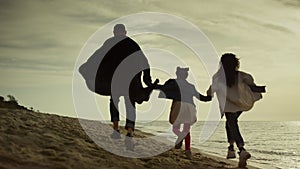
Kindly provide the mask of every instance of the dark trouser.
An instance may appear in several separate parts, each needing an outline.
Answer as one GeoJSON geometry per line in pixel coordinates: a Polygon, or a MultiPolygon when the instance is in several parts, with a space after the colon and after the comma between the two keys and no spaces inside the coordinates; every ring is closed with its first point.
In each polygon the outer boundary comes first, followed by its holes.
{"type": "Polygon", "coordinates": [[[225,113],[226,119],[226,131],[229,144],[230,143],[236,142],[237,146],[240,147],[244,146],[244,141],[239,130],[238,121],[238,117],[241,115],[242,111],[238,111],[240,112],[227,112],[225,113]]]}
{"type": "MultiPolygon", "coordinates": [[[[128,96],[124,96],[124,99],[126,111],[126,120],[125,129],[132,128],[134,131],[136,117],[135,102],[131,100],[128,96]]],[[[111,122],[120,121],[119,114],[118,106],[119,102],[119,100],[121,96],[111,96],[110,101],[110,108],[111,122]]]]}

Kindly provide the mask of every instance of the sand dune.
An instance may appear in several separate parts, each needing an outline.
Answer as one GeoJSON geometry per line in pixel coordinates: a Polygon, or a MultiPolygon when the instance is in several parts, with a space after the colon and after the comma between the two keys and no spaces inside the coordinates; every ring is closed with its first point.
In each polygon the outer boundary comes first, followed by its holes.
{"type": "MultiPolygon", "coordinates": [[[[75,118],[64,117],[50,114],[38,113],[32,111],[24,110],[0,108],[0,169],[38,169],[42,168],[59,169],[97,169],[139,169],[148,168],[157,169],[164,168],[181,169],[185,168],[192,169],[217,169],[234,168],[237,166],[236,162],[204,154],[195,149],[193,151],[194,155],[192,160],[186,159],[182,150],[178,150],[172,149],[153,157],[149,157],[139,158],[132,158],[124,157],[108,152],[107,150],[118,154],[127,152],[119,146],[123,140],[116,142],[109,137],[106,130],[110,130],[110,126],[93,121],[79,120],[75,118]],[[105,143],[106,147],[104,150],[100,144],[105,143]],[[91,137],[91,132],[95,134],[91,137]],[[91,138],[87,136],[87,132],[91,138]],[[83,124],[83,128],[80,124],[83,124]]],[[[160,143],[159,141],[148,139],[139,140],[139,138],[144,138],[148,135],[140,131],[135,131],[135,142],[137,145],[134,151],[141,152],[149,152],[147,145],[152,145],[154,152],[158,147],[168,148],[169,144],[160,143]]],[[[257,168],[249,166],[250,169],[257,168]]],[[[124,128],[121,132],[125,133],[124,128]]]]}

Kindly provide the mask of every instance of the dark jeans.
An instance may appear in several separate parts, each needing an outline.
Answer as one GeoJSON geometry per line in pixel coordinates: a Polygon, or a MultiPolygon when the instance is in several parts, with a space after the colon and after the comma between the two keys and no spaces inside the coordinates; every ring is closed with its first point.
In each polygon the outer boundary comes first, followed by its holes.
{"type": "Polygon", "coordinates": [[[240,112],[227,112],[225,113],[226,119],[226,130],[228,141],[229,143],[236,142],[237,146],[240,147],[244,146],[244,141],[239,130],[238,121],[238,117],[241,115],[242,111],[238,111],[240,112]]]}
{"type": "MultiPolygon", "coordinates": [[[[135,102],[131,100],[128,96],[124,96],[124,99],[126,111],[126,120],[125,129],[132,128],[134,131],[136,116],[135,102]]],[[[110,108],[111,122],[120,121],[119,114],[118,103],[119,105],[119,100],[121,96],[111,96],[110,101],[110,108]]]]}

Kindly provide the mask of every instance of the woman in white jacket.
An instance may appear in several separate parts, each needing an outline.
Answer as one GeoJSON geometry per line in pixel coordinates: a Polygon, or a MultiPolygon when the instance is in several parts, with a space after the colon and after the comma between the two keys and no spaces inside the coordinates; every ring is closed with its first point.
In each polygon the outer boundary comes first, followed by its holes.
{"type": "Polygon", "coordinates": [[[244,149],[244,141],[242,136],[239,130],[238,121],[238,117],[243,113],[241,112],[249,110],[254,106],[254,102],[262,98],[261,92],[265,92],[265,86],[256,86],[254,80],[250,74],[243,72],[238,70],[240,63],[238,58],[236,58],[235,54],[229,53],[222,54],[220,67],[216,74],[213,76],[212,83],[207,92],[207,95],[211,96],[216,93],[222,117],[225,113],[226,121],[226,130],[229,146],[228,148],[227,159],[236,157],[234,149],[234,144],[235,142],[239,150],[239,167],[244,167],[247,165],[246,160],[251,157],[250,153],[244,149]]]}

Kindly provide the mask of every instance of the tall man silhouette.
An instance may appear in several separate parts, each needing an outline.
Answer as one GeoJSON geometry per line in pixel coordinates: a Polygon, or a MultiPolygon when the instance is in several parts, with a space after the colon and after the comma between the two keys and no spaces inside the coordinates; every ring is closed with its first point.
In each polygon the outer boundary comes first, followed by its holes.
{"type": "Polygon", "coordinates": [[[149,99],[149,95],[154,86],[151,79],[150,72],[150,67],[147,59],[136,42],[126,35],[127,33],[124,24],[115,24],[113,31],[114,36],[106,40],[104,43],[89,59],[79,70],[84,77],[89,88],[93,91],[101,95],[110,96],[110,111],[111,121],[113,124],[113,132],[110,137],[114,139],[122,138],[119,129],[119,120],[120,122],[118,105],[120,97],[124,96],[124,100],[126,109],[126,121],[125,128],[127,131],[125,142],[128,149],[133,149],[132,144],[133,145],[132,139],[135,126],[136,114],[136,103],[141,103],[149,99]],[[142,76],[144,82],[149,88],[143,88],[142,81],[142,76]]]}

